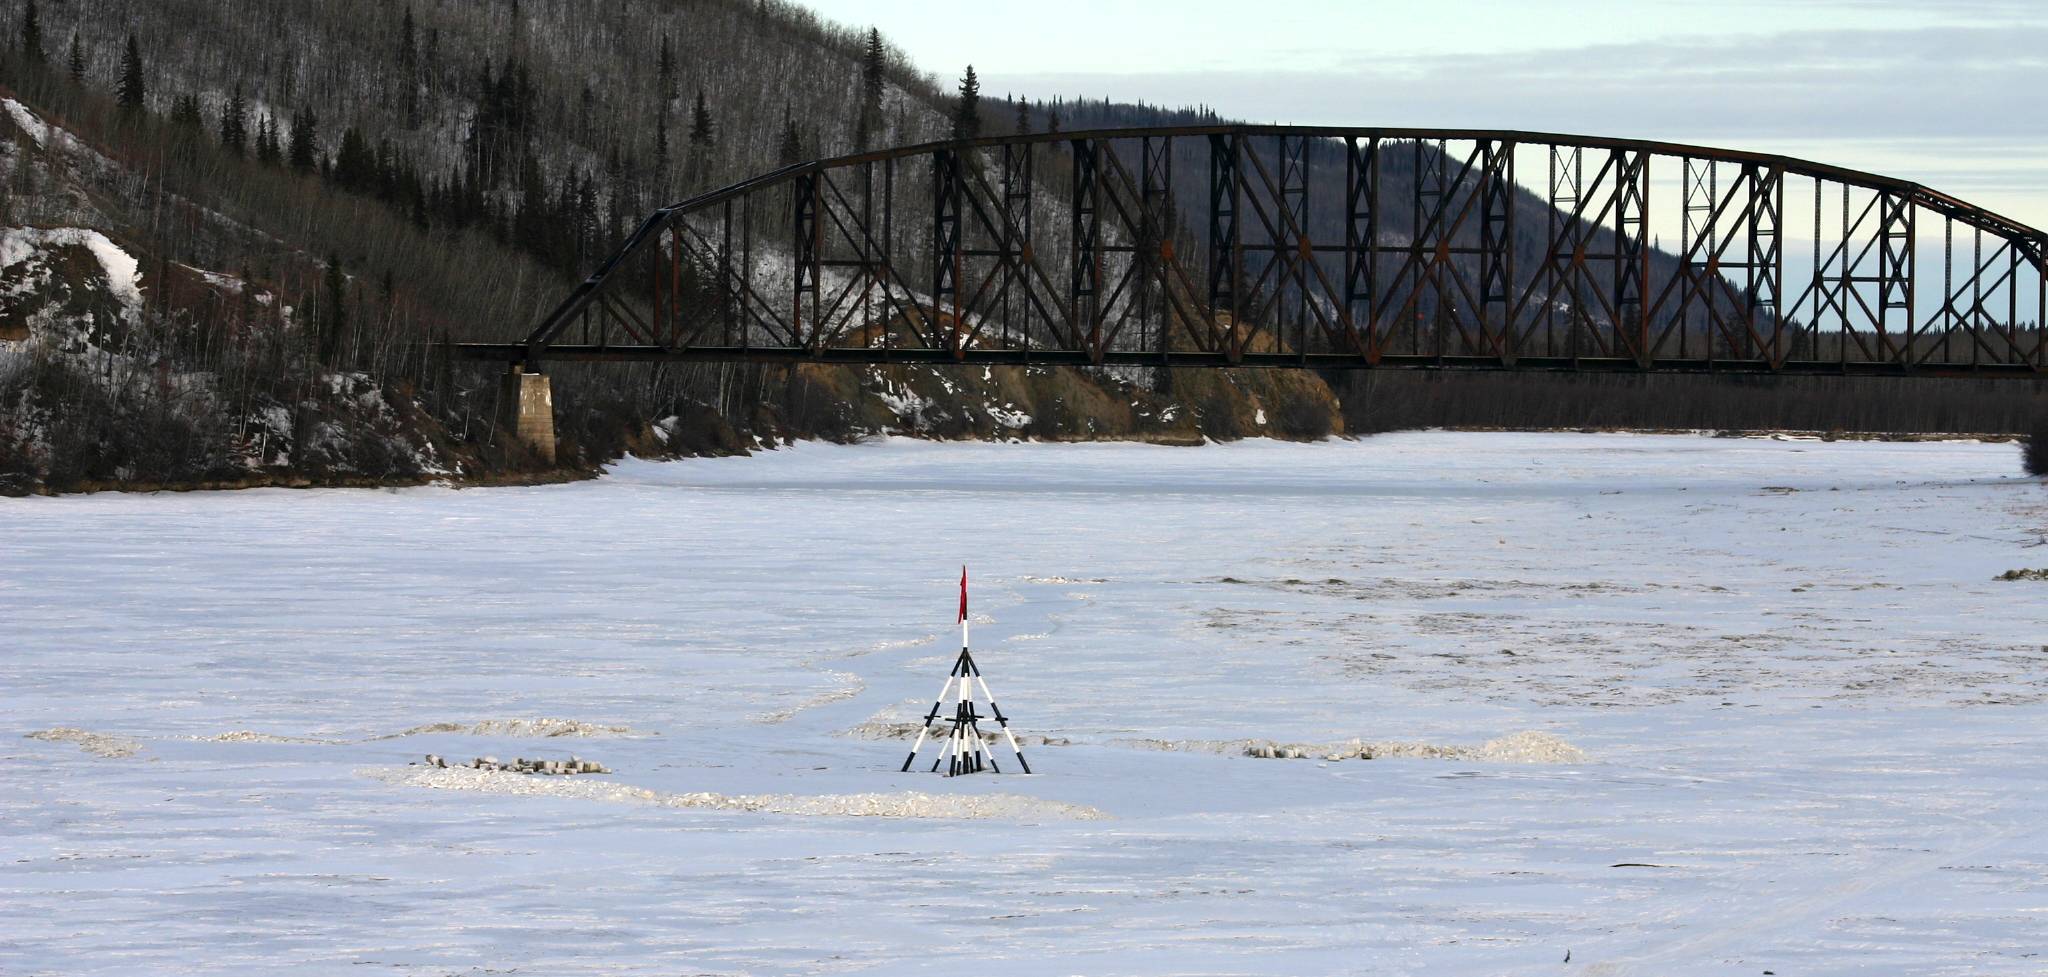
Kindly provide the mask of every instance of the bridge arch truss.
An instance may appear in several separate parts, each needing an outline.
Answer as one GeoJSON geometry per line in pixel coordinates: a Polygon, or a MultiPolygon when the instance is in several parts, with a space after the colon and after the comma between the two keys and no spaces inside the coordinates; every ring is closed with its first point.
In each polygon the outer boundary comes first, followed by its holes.
{"type": "Polygon", "coordinates": [[[520,342],[458,344],[460,355],[537,366],[549,360],[1318,367],[2016,376],[2047,376],[2048,234],[1914,183],[1782,156],[1646,141],[1498,130],[1215,126],[1083,131],[936,143],[797,164],[660,209],[520,342]]]}

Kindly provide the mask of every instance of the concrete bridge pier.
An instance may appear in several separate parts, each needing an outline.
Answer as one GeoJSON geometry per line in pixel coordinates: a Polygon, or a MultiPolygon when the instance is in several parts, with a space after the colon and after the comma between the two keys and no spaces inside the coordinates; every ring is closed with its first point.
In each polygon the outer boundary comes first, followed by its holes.
{"type": "Polygon", "coordinates": [[[546,374],[526,372],[520,365],[514,364],[501,380],[499,425],[501,430],[549,465],[555,464],[556,441],[550,381],[546,374]]]}

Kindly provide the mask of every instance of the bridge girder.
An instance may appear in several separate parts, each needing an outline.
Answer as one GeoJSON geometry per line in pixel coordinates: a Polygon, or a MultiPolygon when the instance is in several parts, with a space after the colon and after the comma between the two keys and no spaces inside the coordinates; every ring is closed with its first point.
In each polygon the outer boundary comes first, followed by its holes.
{"type": "Polygon", "coordinates": [[[936,143],[797,164],[660,209],[520,342],[454,344],[456,356],[538,366],[548,360],[1316,367],[2009,376],[2048,375],[2041,309],[2048,304],[2048,234],[1917,184],[1793,158],[1649,141],[1497,130],[1212,126],[1083,131],[936,143]],[[1547,197],[1517,183],[1517,158],[1548,163],[1547,197]],[[1811,205],[1812,225],[1791,226],[1787,197],[1811,205]],[[1938,255],[1920,235],[1930,221],[1942,231],[1938,255]],[[1654,193],[1660,173],[1677,177],[1676,193],[1654,193]],[[1405,207],[1383,191],[1406,180],[1405,207]],[[1663,232],[1675,232],[1677,251],[1660,249],[1663,232]]]}

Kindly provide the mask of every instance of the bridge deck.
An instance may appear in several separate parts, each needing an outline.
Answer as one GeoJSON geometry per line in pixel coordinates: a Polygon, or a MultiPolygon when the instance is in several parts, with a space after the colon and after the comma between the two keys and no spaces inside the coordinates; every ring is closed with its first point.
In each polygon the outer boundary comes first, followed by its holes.
{"type": "MultiPolygon", "coordinates": [[[[1478,372],[1526,372],[1839,376],[1899,376],[1937,378],[2023,378],[2044,376],[2028,364],[1929,365],[1913,367],[1891,362],[1708,359],[1658,360],[1646,367],[1631,358],[1530,356],[1514,358],[1388,354],[1371,363],[1357,356],[1322,353],[1246,353],[1234,361],[1221,353],[1109,351],[1098,364],[1084,352],[1056,350],[967,350],[957,354],[945,350],[820,348],[816,349],[699,346],[674,349],[655,347],[564,344],[549,346],[545,359],[563,362],[732,362],[786,364],[1051,367],[1134,366],[1165,368],[1303,368],[1321,370],[1432,370],[1478,372]]],[[[455,358],[469,361],[531,363],[530,350],[523,344],[457,343],[446,347],[455,358]]]]}

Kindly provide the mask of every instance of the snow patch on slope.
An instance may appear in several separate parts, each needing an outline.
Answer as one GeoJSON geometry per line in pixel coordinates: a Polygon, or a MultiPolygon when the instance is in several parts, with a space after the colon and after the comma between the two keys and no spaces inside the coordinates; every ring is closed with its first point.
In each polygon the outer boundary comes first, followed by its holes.
{"type": "Polygon", "coordinates": [[[12,99],[0,99],[0,103],[11,117],[15,124],[27,133],[40,148],[47,145],[49,127],[31,111],[20,103],[12,99]]]}
{"type": "Polygon", "coordinates": [[[0,269],[10,268],[31,259],[42,249],[67,246],[84,246],[95,256],[103,270],[109,291],[119,300],[130,315],[138,313],[142,305],[140,265],[138,260],[97,230],[74,227],[0,229],[0,269]]]}
{"type": "Polygon", "coordinates": [[[1022,430],[1028,428],[1033,422],[1032,415],[1016,408],[1011,404],[1006,403],[1000,408],[985,404],[982,408],[998,426],[1010,430],[1022,430]]]}

